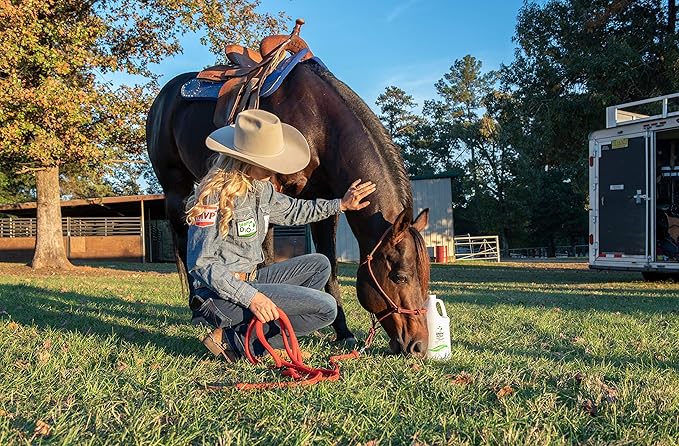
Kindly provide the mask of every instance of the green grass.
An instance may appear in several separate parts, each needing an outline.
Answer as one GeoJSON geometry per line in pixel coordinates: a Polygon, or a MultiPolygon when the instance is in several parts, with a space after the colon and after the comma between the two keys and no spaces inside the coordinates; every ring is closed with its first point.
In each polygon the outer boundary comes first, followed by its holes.
{"type": "MultiPolygon", "coordinates": [[[[134,265],[84,267],[66,276],[34,273],[22,265],[0,264],[0,444],[129,444],[158,445],[211,444],[394,444],[679,444],[679,287],[673,283],[643,283],[639,274],[594,272],[582,264],[468,264],[433,267],[431,290],[444,300],[451,320],[452,358],[441,362],[386,355],[387,341],[382,332],[366,357],[342,363],[342,380],[306,388],[247,392],[235,391],[230,384],[282,379],[270,370],[243,362],[227,365],[208,355],[199,340],[206,330],[190,325],[188,308],[179,296],[179,282],[171,264],[135,271],[134,265]],[[226,382],[223,391],[206,391],[195,382],[226,382]]],[[[356,302],[353,288],[354,266],[343,265],[341,281],[350,327],[362,340],[370,323],[367,314],[356,302]]],[[[326,330],[305,340],[302,347],[312,353],[311,363],[322,367],[329,355],[343,350],[331,344],[333,332],[326,330]]]]}

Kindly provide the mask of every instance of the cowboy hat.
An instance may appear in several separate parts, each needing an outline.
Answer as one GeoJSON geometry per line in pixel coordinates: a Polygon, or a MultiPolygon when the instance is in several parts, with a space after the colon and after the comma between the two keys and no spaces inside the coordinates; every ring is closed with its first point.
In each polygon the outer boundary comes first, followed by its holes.
{"type": "Polygon", "coordinates": [[[206,144],[209,149],[219,152],[248,163],[282,174],[289,174],[301,171],[310,161],[310,150],[307,142],[303,135],[293,126],[283,123],[276,115],[260,109],[251,109],[240,112],[237,116],[234,124],[214,130],[206,139],[206,144]]]}

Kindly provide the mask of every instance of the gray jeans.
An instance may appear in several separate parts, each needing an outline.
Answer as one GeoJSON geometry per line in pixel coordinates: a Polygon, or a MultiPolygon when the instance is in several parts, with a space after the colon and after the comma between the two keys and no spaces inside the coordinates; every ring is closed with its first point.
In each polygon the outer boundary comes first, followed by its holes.
{"type": "MultiPolygon", "coordinates": [[[[257,271],[257,279],[250,284],[269,298],[286,313],[297,336],[303,336],[331,324],[338,313],[335,298],[321,290],[329,279],[331,268],[329,260],[323,254],[309,254],[289,259],[263,268],[257,271]]],[[[227,300],[221,298],[209,288],[201,288],[196,291],[197,298],[202,302],[200,307],[193,311],[193,323],[205,322],[212,326],[225,328],[225,334],[233,349],[243,354],[245,332],[253,314],[249,309],[227,300]]],[[[264,327],[265,337],[274,348],[283,348],[279,327],[271,321],[264,327]]],[[[264,354],[264,349],[258,341],[253,341],[251,350],[257,355],[264,354]]]]}

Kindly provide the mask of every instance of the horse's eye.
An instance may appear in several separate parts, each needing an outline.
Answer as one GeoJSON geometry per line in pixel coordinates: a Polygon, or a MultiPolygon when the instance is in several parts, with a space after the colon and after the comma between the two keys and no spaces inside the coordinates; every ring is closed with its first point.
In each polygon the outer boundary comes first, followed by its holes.
{"type": "Polygon", "coordinates": [[[400,272],[399,272],[392,275],[392,279],[395,283],[404,284],[402,283],[407,283],[409,279],[407,274],[400,272]]]}

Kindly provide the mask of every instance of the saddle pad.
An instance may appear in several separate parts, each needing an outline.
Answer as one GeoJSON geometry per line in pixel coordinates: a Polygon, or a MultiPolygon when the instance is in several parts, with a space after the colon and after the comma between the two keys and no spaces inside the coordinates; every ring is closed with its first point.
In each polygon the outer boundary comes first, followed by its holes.
{"type": "Polygon", "coordinates": [[[224,82],[213,82],[211,81],[193,78],[182,85],[180,92],[183,98],[189,100],[204,100],[217,101],[219,92],[224,82]]]}
{"type": "MultiPolygon", "coordinates": [[[[198,100],[217,101],[221,87],[223,86],[224,82],[215,82],[194,78],[183,84],[180,91],[181,95],[184,99],[194,101],[198,100]]],[[[309,50],[303,49],[296,54],[285,59],[279,65],[266,79],[260,91],[260,97],[267,97],[274,93],[280,86],[287,76],[300,61],[309,50]]],[[[311,58],[323,67],[327,69],[321,60],[316,57],[311,58]]]]}

